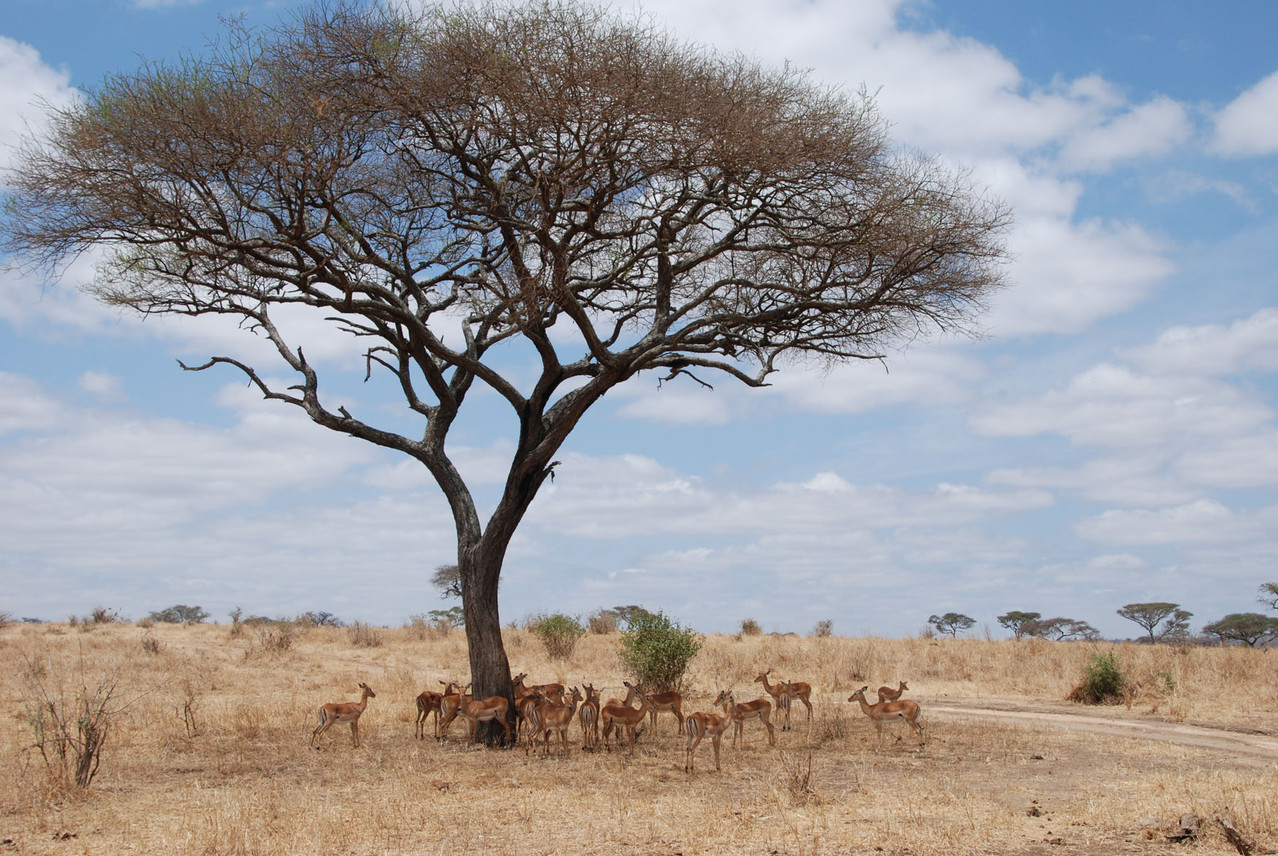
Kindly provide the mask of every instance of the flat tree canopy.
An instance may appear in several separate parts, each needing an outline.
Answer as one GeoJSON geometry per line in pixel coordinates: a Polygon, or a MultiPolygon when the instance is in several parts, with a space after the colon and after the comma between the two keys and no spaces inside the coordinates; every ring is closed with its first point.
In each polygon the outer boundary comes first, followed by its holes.
{"type": "Polygon", "coordinates": [[[1193,614],[1180,608],[1179,604],[1166,602],[1130,603],[1117,610],[1118,615],[1137,624],[1146,631],[1150,643],[1154,643],[1165,636],[1186,632],[1188,627],[1188,620],[1193,614]],[[1167,620],[1161,631],[1157,631],[1158,625],[1167,620]]]}
{"type": "Polygon", "coordinates": [[[870,100],[820,86],[792,67],[773,69],[676,40],[652,23],[570,3],[428,6],[318,6],[268,32],[230,33],[206,54],[111,77],[79,103],[54,115],[48,132],[26,143],[9,175],[3,231],[7,250],[55,267],[94,247],[107,251],[90,291],[103,301],[145,313],[231,316],[273,345],[291,379],[277,384],[258,366],[216,355],[195,370],[230,364],[267,397],[302,409],[319,425],[410,455],[429,469],[452,509],[475,695],[509,694],[509,670],[500,636],[496,586],[507,545],[574,426],[607,391],[647,370],[659,379],[725,377],[756,387],[788,362],[881,359],[889,348],[936,331],[964,331],[999,280],[1008,210],[932,159],[895,151],[870,100]],[[413,431],[334,403],[284,317],[306,310],[365,344],[368,369],[392,378],[417,422],[413,431]],[[486,524],[445,446],[449,431],[476,384],[504,399],[519,425],[505,488],[486,524]],[[502,374],[516,343],[531,358],[535,373],[502,374]]]}

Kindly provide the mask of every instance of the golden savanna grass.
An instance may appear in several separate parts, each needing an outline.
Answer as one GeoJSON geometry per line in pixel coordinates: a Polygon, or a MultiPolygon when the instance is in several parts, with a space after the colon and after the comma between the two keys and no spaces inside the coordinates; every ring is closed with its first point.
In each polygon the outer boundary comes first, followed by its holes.
{"type": "MultiPolygon", "coordinates": [[[[636,752],[582,753],[575,723],[567,759],[468,746],[459,721],[446,742],[413,739],[414,697],[444,680],[468,678],[463,634],[440,638],[409,629],[295,629],[281,642],[278,629],[195,626],[109,624],[85,631],[60,625],[12,625],[0,631],[5,716],[0,726],[0,853],[356,854],[561,853],[694,854],[1235,853],[1214,818],[1226,817],[1263,849],[1278,846],[1278,779],[1273,762],[1168,744],[943,714],[938,701],[1080,708],[1063,704],[1090,653],[1114,646],[1051,642],[752,636],[709,636],[689,673],[685,713],[706,709],[719,689],[733,689],[739,701],[763,695],[757,674],[811,682],[815,712],[810,728],[801,705],[772,749],[757,721],[746,724],[744,747],[723,743],[723,772],[715,772],[708,740],[698,752],[694,774],[683,773],[684,740],[668,712],[641,735],[636,752]],[[96,685],[104,673],[117,676],[117,693],[100,769],[87,791],[57,783],[34,745],[32,675],[55,697],[96,685]],[[880,745],[871,722],[846,698],[862,685],[894,684],[903,678],[922,707],[929,742],[921,751],[901,726],[889,726],[880,745]],[[352,748],[347,725],[330,728],[319,751],[308,746],[320,703],[358,700],[361,680],[377,691],[360,723],[361,747],[352,748]],[[1163,835],[1190,811],[1206,820],[1196,842],[1173,846],[1163,835]]],[[[1272,651],[1121,645],[1116,654],[1136,686],[1124,705],[1087,711],[1101,716],[1163,719],[1269,733],[1277,732],[1278,672],[1272,651]]],[[[568,661],[551,661],[535,636],[511,629],[506,639],[512,665],[535,682],[593,683],[607,697],[624,692],[616,636],[586,636],[568,661]]]]}

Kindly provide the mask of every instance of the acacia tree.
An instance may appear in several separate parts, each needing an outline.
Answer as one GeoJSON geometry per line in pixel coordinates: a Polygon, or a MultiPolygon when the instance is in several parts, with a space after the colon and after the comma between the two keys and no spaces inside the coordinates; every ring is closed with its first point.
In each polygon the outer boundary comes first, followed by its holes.
{"type": "Polygon", "coordinates": [[[1099,632],[1087,622],[1064,617],[1055,617],[1046,619],[1034,619],[1023,626],[1021,630],[1024,634],[1057,641],[1080,640],[1095,640],[1100,638],[1099,632]]]}
{"type": "Polygon", "coordinates": [[[1258,613],[1235,613],[1203,626],[1203,632],[1217,636],[1222,641],[1237,641],[1249,647],[1262,646],[1278,638],[1278,619],[1258,613]]]}
{"type": "Polygon", "coordinates": [[[1165,602],[1130,603],[1117,610],[1117,614],[1126,619],[1135,623],[1144,629],[1148,635],[1148,641],[1152,644],[1164,638],[1187,635],[1191,613],[1180,608],[1179,604],[1165,602]],[[1161,623],[1163,628],[1158,629],[1161,623]]]}
{"type": "Polygon", "coordinates": [[[976,620],[963,614],[952,612],[948,612],[942,615],[931,615],[927,621],[939,632],[950,634],[952,638],[956,638],[958,632],[966,631],[976,624],[976,620]]]}
{"type": "Polygon", "coordinates": [[[1011,611],[1006,614],[997,616],[997,620],[1000,625],[1012,631],[1016,640],[1020,640],[1024,636],[1029,634],[1035,624],[1041,617],[1041,613],[1024,611],[1011,611]]]}
{"type": "Polygon", "coordinates": [[[569,3],[428,7],[329,4],[305,11],[268,32],[232,34],[205,54],[109,78],[82,101],[51,116],[50,130],[24,145],[9,176],[4,229],[8,250],[55,267],[92,247],[107,252],[90,292],[107,303],[149,314],[230,316],[273,346],[290,378],[279,384],[258,366],[227,355],[189,369],[233,366],[268,399],[300,408],[318,425],[412,456],[430,472],[451,507],[474,693],[510,695],[510,672],[499,632],[498,581],[507,546],[573,429],[606,392],[646,371],[663,380],[725,377],[758,388],[789,361],[879,360],[894,345],[936,331],[964,331],[1000,277],[1007,209],[937,162],[893,150],[883,120],[866,97],[830,90],[792,68],[774,69],[677,41],[648,22],[569,3]],[[378,409],[338,405],[288,320],[306,311],[356,338],[371,374],[384,371],[417,421],[411,430],[378,419],[378,409]],[[486,524],[445,443],[476,386],[489,389],[510,408],[516,440],[505,483],[486,524]],[[503,372],[513,356],[529,358],[535,371],[503,372]]]}

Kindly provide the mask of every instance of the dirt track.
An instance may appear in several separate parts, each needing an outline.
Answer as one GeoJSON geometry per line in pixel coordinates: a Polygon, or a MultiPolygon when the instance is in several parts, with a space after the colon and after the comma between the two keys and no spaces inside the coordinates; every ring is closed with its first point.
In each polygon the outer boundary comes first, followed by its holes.
{"type": "Polygon", "coordinates": [[[1268,734],[1230,730],[1220,727],[1187,724],[1148,718],[1120,718],[1064,709],[1051,709],[1041,705],[1026,705],[1003,701],[992,701],[979,707],[967,702],[951,702],[932,699],[924,708],[929,715],[988,718],[1036,723],[1068,730],[1083,731],[1144,739],[1231,753],[1237,756],[1269,760],[1278,759],[1278,737],[1268,734]]]}

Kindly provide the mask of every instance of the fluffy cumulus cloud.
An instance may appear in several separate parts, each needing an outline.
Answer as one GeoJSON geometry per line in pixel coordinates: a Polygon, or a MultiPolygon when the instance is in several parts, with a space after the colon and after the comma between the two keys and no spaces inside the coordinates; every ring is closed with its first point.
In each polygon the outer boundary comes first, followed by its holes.
{"type": "Polygon", "coordinates": [[[1184,105],[1164,96],[1134,107],[1099,125],[1086,125],[1076,134],[1067,137],[1061,153],[1061,160],[1067,167],[1102,171],[1124,161],[1165,154],[1191,138],[1194,128],[1187,109],[1184,105]]]}
{"type": "Polygon", "coordinates": [[[1103,318],[1128,310],[1143,301],[1174,269],[1161,244],[1137,224],[1112,224],[1093,220],[1077,224],[1062,218],[1027,217],[1019,224],[1008,244],[1014,260],[1008,271],[1009,289],[995,296],[991,310],[982,321],[993,336],[1016,337],[1048,333],[1079,333],[1103,318]]]}
{"type": "Polygon", "coordinates": [[[1227,324],[1177,325],[1161,333],[1152,344],[1120,351],[1127,360],[1151,373],[1180,377],[1189,376],[1214,376],[1256,371],[1265,372],[1278,371],[1278,309],[1266,308],[1227,324]]]}
{"type": "Polygon", "coordinates": [[[1244,92],[1222,109],[1216,117],[1215,133],[1211,146],[1214,150],[1223,154],[1238,156],[1250,156],[1271,154],[1278,151],[1278,72],[1274,72],[1244,92]]]}
{"type": "Polygon", "coordinates": [[[69,104],[75,97],[75,92],[69,85],[69,74],[64,70],[55,70],[42,62],[38,52],[30,46],[0,35],[0,169],[9,167],[12,149],[28,132],[38,132],[41,126],[42,104],[59,107],[69,104]]]}

